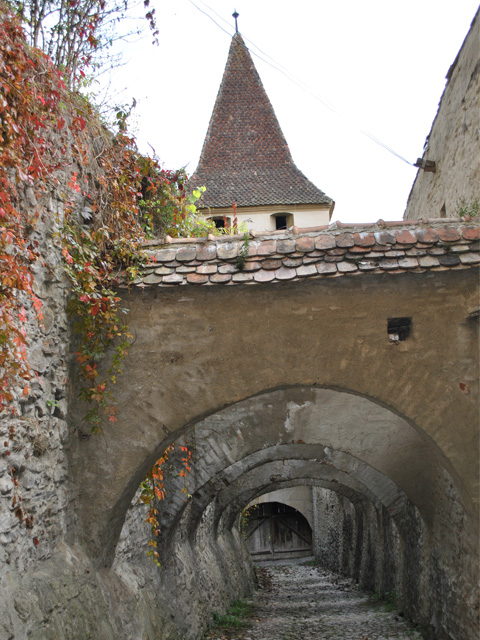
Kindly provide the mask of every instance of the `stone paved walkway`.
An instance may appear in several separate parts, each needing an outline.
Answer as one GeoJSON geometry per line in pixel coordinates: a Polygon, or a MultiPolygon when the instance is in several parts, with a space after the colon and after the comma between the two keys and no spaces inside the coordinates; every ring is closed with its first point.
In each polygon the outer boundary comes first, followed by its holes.
{"type": "Polygon", "coordinates": [[[262,570],[270,584],[262,591],[257,592],[254,598],[254,617],[244,629],[212,631],[206,636],[211,640],[406,640],[421,640],[421,635],[415,630],[395,611],[386,611],[385,602],[376,600],[352,585],[350,580],[338,576],[314,566],[298,565],[268,566],[262,570]]]}

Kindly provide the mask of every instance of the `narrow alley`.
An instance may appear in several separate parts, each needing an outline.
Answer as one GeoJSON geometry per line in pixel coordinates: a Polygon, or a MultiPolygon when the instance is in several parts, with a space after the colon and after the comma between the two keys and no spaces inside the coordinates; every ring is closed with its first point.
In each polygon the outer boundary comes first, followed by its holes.
{"type": "MultiPolygon", "coordinates": [[[[273,564],[259,569],[260,589],[254,593],[249,617],[217,616],[217,625],[206,634],[205,640],[397,640],[421,640],[421,635],[403,617],[402,613],[396,610],[395,594],[387,601],[361,591],[347,578],[342,577],[308,563],[298,564],[273,564]]],[[[242,609],[237,606],[232,611],[242,609]]]]}

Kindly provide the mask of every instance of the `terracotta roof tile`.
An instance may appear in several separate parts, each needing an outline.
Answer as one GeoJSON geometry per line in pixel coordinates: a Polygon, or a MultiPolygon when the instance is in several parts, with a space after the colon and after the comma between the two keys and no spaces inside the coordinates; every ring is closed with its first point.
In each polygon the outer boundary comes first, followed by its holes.
{"type": "Polygon", "coordinates": [[[333,201],[307,179],[295,165],[275,114],[249,52],[239,33],[233,37],[223,78],[211,118],[198,166],[190,181],[190,185],[205,186],[204,205],[213,208],[229,207],[236,201],[239,207],[269,205],[316,204],[332,205],[333,201]]]}
{"type": "Polygon", "coordinates": [[[480,225],[462,226],[458,220],[453,223],[441,221],[425,221],[416,224],[405,221],[402,228],[396,224],[395,235],[398,243],[393,244],[394,236],[381,238],[386,244],[371,244],[373,238],[379,239],[386,232],[380,231],[378,223],[359,226],[336,223],[328,230],[314,231],[306,229],[297,234],[287,230],[280,234],[258,233],[250,239],[250,249],[245,268],[240,270],[237,263],[239,252],[243,243],[243,235],[207,239],[179,240],[168,238],[164,245],[148,245],[149,260],[141,277],[133,283],[139,287],[152,287],[178,285],[253,285],[271,282],[291,281],[306,278],[323,278],[359,276],[368,278],[372,274],[384,274],[389,277],[402,273],[409,274],[475,268],[480,264],[480,245],[477,239],[480,225]],[[314,246],[324,248],[306,252],[304,250],[314,246]],[[429,244],[423,243],[427,237],[429,244]],[[303,249],[299,253],[295,248],[303,249]]]}

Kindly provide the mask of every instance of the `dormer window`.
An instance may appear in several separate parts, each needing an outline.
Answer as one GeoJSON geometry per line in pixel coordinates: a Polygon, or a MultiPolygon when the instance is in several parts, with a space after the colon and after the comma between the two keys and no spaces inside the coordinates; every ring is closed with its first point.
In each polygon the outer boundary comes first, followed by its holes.
{"type": "Polygon", "coordinates": [[[293,219],[293,215],[289,213],[284,212],[272,215],[275,230],[285,230],[294,225],[293,219]]]}
{"type": "Polygon", "coordinates": [[[231,226],[231,220],[229,217],[217,216],[218,217],[213,217],[209,219],[214,222],[216,228],[218,229],[222,229],[227,228],[231,226]]]}

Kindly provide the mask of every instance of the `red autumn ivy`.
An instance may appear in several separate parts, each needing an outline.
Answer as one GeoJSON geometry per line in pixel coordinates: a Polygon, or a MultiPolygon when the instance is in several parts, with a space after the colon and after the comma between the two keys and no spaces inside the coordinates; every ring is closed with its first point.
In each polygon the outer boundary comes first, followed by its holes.
{"type": "MultiPolygon", "coordinates": [[[[32,308],[41,322],[41,303],[33,291],[33,264],[40,258],[38,246],[30,237],[37,220],[52,214],[42,204],[61,185],[59,170],[66,175],[65,216],[60,234],[65,269],[70,281],[69,311],[78,337],[76,354],[82,397],[90,406],[86,418],[94,430],[99,430],[104,419],[116,421],[116,409],[111,389],[128,350],[130,337],[122,301],[115,291],[120,280],[128,282],[135,278],[143,264],[142,245],[155,226],[174,235],[194,234],[206,229],[196,216],[194,202],[200,194],[191,196],[185,194],[185,173],[161,170],[157,160],[139,155],[134,139],[127,134],[125,113],[119,112],[118,133],[115,137],[104,128],[85,98],[68,91],[62,75],[41,51],[26,46],[20,22],[6,11],[0,3],[0,415],[14,414],[18,396],[27,397],[33,373],[27,361],[27,306],[32,308]],[[25,192],[30,189],[38,206],[32,209],[26,206],[25,192]],[[89,203],[84,218],[79,211],[79,203],[89,203]],[[92,154],[93,137],[98,148],[92,154]]],[[[14,490],[11,504],[17,517],[29,528],[33,527],[33,519],[23,506],[15,470],[10,468],[14,490]]],[[[162,498],[162,464],[168,454],[168,449],[149,474],[153,497],[162,498]]],[[[4,442],[4,456],[9,456],[16,437],[13,423],[4,442]]],[[[183,452],[181,476],[190,470],[190,454],[186,448],[183,452]]],[[[150,523],[155,526],[155,505],[150,501],[150,523]]],[[[142,498],[148,503],[148,491],[142,498]]]]}
{"type": "Polygon", "coordinates": [[[141,485],[141,501],[149,507],[146,522],[151,526],[151,538],[148,544],[150,548],[147,554],[158,567],[160,564],[157,540],[161,532],[159,521],[159,503],[167,498],[167,492],[165,484],[167,477],[179,477],[185,479],[184,486],[181,490],[187,500],[189,496],[188,489],[189,485],[186,479],[191,470],[192,464],[192,453],[188,446],[173,443],[166,448],[162,455],[156,462],[141,485]]]}

